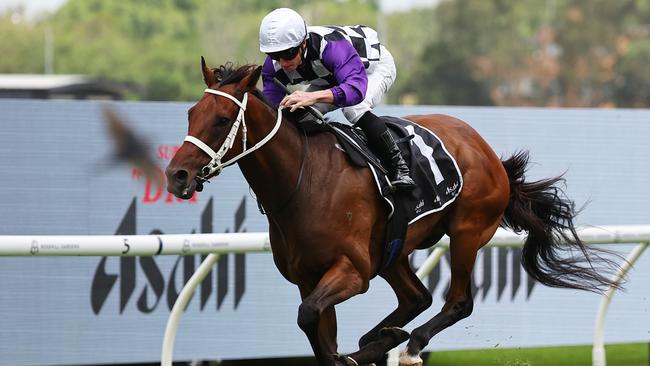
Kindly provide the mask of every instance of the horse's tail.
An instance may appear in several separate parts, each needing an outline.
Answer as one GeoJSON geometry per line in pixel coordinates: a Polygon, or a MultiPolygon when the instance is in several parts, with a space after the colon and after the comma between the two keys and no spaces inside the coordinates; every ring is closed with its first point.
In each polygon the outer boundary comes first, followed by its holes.
{"type": "Polygon", "coordinates": [[[524,151],[517,153],[502,163],[508,175],[510,184],[510,199],[501,225],[516,232],[528,232],[522,254],[522,265],[528,274],[541,283],[553,287],[571,288],[599,292],[612,285],[618,287],[610,278],[612,273],[618,269],[618,265],[613,261],[602,256],[609,251],[587,247],[578,236],[573,221],[576,214],[573,201],[569,200],[562,189],[557,186],[565,182],[562,176],[526,183],[524,175],[528,164],[528,152],[524,151]]]}

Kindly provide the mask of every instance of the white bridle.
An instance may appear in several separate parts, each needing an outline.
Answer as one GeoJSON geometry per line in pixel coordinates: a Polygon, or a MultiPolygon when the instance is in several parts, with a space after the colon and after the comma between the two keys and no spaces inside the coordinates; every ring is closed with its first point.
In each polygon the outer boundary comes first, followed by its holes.
{"type": "Polygon", "coordinates": [[[248,92],[245,93],[241,102],[230,94],[220,91],[207,88],[204,92],[225,97],[231,100],[240,107],[238,115],[221,147],[216,152],[209,146],[199,139],[190,135],[186,136],[184,140],[195,145],[211,157],[211,161],[201,169],[201,173],[196,177],[202,181],[206,181],[208,177],[218,175],[226,167],[258,149],[268,142],[277,132],[280,126],[282,118],[281,108],[278,108],[278,117],[275,125],[269,134],[248,150],[246,146],[247,136],[247,130],[245,120],[245,114],[248,98],[248,92]],[[236,135],[239,129],[242,124],[242,152],[224,163],[220,162],[223,157],[232,147],[234,143],[236,135]]]}

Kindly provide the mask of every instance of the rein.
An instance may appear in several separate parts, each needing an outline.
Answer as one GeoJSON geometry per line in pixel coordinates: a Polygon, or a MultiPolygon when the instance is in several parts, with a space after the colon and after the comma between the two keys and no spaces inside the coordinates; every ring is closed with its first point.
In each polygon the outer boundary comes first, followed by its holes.
{"type": "Polygon", "coordinates": [[[197,175],[196,178],[201,183],[208,181],[209,176],[210,177],[219,175],[224,168],[235,163],[240,159],[265,145],[278,131],[282,120],[282,110],[278,107],[278,115],[276,123],[270,133],[248,150],[246,145],[247,137],[247,130],[245,120],[245,112],[248,100],[248,92],[244,93],[243,99],[241,102],[228,93],[208,88],[203,92],[225,97],[237,104],[240,108],[238,115],[221,147],[216,152],[201,140],[191,135],[186,136],[184,140],[193,144],[199,148],[211,157],[211,161],[201,169],[201,175],[197,175]],[[242,127],[242,152],[224,163],[220,162],[223,157],[232,147],[234,143],[236,135],[241,124],[242,127]]]}

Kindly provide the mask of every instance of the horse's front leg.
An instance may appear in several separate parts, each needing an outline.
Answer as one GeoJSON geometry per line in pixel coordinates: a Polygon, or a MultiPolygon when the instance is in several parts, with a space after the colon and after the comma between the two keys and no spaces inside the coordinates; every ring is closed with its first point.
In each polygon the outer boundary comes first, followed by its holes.
{"type": "Polygon", "coordinates": [[[313,290],[307,294],[307,288],[299,284],[303,299],[298,312],[298,324],[308,338],[319,366],[336,366],[347,365],[346,361],[342,361],[336,357],[337,350],[336,335],[336,317],[334,306],[367,289],[368,281],[356,269],[347,257],[341,256],[336,262],[323,276],[313,290]]]}
{"type": "Polygon", "coordinates": [[[388,351],[396,347],[409,338],[409,333],[399,328],[407,324],[430,306],[432,302],[432,296],[415,274],[409,264],[407,256],[399,260],[380,274],[390,285],[396,294],[398,301],[398,307],[371,330],[362,337],[359,342],[360,351],[348,355],[361,365],[380,361],[388,351]]]}

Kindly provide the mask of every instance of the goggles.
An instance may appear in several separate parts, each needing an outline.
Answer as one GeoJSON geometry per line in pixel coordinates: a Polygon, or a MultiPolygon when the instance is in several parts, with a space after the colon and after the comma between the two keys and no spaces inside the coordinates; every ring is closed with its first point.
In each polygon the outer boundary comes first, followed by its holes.
{"type": "Polygon", "coordinates": [[[278,61],[281,59],[287,60],[291,60],[297,55],[301,48],[300,44],[299,46],[293,47],[286,50],[276,52],[268,53],[267,54],[270,58],[276,61],[278,61]]]}

